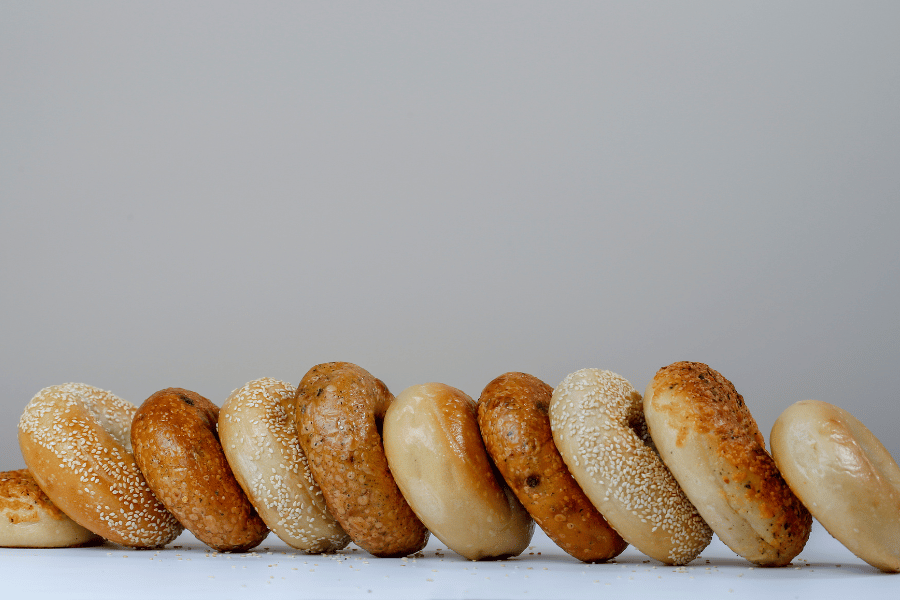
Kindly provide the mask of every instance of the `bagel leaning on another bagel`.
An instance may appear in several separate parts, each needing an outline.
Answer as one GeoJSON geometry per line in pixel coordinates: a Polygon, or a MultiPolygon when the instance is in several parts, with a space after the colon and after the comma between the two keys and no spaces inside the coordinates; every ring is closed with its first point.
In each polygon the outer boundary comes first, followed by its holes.
{"type": "Polygon", "coordinates": [[[40,488],[27,469],[0,473],[0,547],[56,548],[88,545],[102,542],[102,538],[74,522],[57,507],[52,502],[40,488]]]}
{"type": "Polygon", "coordinates": [[[184,528],[152,492],[133,455],[130,436],[133,417],[138,407],[106,391],[79,382],[43,388],[27,405],[19,423],[19,442],[26,464],[40,487],[61,510],[80,525],[113,542],[136,548],[150,548],[164,545],[177,537],[184,528]]]}
{"type": "Polygon", "coordinates": [[[295,419],[300,442],[315,480],[321,489],[328,509],[355,543],[367,552],[380,557],[399,557],[415,553],[426,546],[429,533],[405,500],[391,474],[384,451],[380,429],[386,412],[394,398],[384,383],[359,366],[344,361],[317,365],[308,371],[297,387],[295,419]]]}
{"type": "Polygon", "coordinates": [[[555,543],[570,555],[584,562],[604,562],[620,554],[628,545],[596,509],[571,475],[554,443],[548,414],[553,388],[537,378],[524,373],[512,372],[497,377],[484,388],[478,403],[478,421],[485,447],[507,484],[536,522],[555,543]]]}
{"type": "Polygon", "coordinates": [[[770,438],[773,457],[788,484],[829,533],[855,554],[871,565],[886,572],[900,572],[900,468],[887,450],[868,428],[844,409],[821,401],[805,400],[788,407],[776,420],[770,438]]]}
{"type": "Polygon", "coordinates": [[[496,476],[479,432],[476,403],[468,395],[453,387],[437,383],[410,386],[396,398],[386,413],[384,424],[384,447],[390,468],[404,497],[428,529],[452,550],[470,560],[495,559],[517,556],[527,547],[533,535],[534,522],[502,480],[496,476]]]}
{"type": "Polygon", "coordinates": [[[749,561],[761,566],[785,566],[804,548],[811,529],[811,515],[786,484],[775,463],[766,450],[764,440],[742,397],[727,379],[704,363],[678,362],[659,370],[648,386],[644,398],[644,413],[654,442],[662,458],[699,512],[721,540],[735,552],[749,561]]]}
{"type": "Polygon", "coordinates": [[[645,422],[641,396],[627,380],[612,372],[598,369],[583,369],[567,376],[554,391],[549,412],[554,440],[570,471],[593,504],[624,539],[645,554],[666,564],[685,565],[698,556],[711,540],[712,532],[686,496],[653,447],[645,422]]]}

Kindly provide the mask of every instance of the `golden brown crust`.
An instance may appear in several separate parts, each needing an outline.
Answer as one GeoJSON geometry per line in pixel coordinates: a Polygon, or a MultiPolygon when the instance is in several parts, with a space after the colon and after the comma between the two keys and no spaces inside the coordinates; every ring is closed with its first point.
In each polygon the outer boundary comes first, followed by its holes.
{"type": "Polygon", "coordinates": [[[41,488],[58,507],[80,525],[115,543],[138,548],[155,547],[166,544],[181,533],[182,527],[150,490],[131,452],[130,429],[136,407],[106,391],[84,384],[71,383],[44,388],[27,404],[19,423],[19,442],[26,464],[41,488]]]}
{"type": "Polygon", "coordinates": [[[0,513],[3,513],[8,521],[14,524],[30,522],[37,522],[42,516],[39,511],[45,512],[47,517],[57,520],[66,518],[63,512],[57,508],[40,488],[27,469],[22,469],[0,473],[0,513]]]}
{"type": "Polygon", "coordinates": [[[80,546],[99,543],[101,538],[68,518],[44,493],[27,469],[0,473],[0,547],[54,548],[80,546]]]}
{"type": "Polygon", "coordinates": [[[201,541],[219,551],[245,551],[258,545],[268,535],[268,529],[256,512],[232,474],[218,439],[216,429],[219,409],[207,399],[193,392],[178,388],[169,388],[155,393],[146,400],[135,415],[131,433],[132,444],[137,461],[151,488],[172,514],[201,541]]]}
{"type": "Polygon", "coordinates": [[[553,441],[548,412],[553,389],[548,385],[530,374],[512,372],[504,374],[490,382],[484,389],[478,402],[478,421],[486,449],[506,482],[537,523],[552,540],[571,556],[586,562],[603,562],[620,554],[628,545],[594,507],[571,475],[553,441]]]}
{"type": "Polygon", "coordinates": [[[475,401],[460,390],[440,383],[427,383],[406,388],[391,405],[384,420],[384,445],[390,468],[404,496],[431,532],[452,550],[471,560],[496,559],[519,555],[529,545],[534,529],[534,522],[493,468],[480,435],[475,401]]]}
{"type": "Polygon", "coordinates": [[[321,488],[329,510],[356,544],[375,556],[396,557],[411,554],[423,548],[427,542],[428,532],[401,494],[390,472],[383,448],[380,426],[393,397],[385,385],[362,368],[350,363],[334,362],[315,366],[304,376],[297,389],[297,408],[295,416],[300,442],[309,462],[310,471],[321,488]]]}
{"type": "Polygon", "coordinates": [[[810,533],[812,517],[786,484],[765,446],[764,440],[742,397],[727,379],[704,363],[678,362],[659,370],[648,387],[645,397],[645,409],[651,433],[662,457],[705,519],[721,539],[736,553],[761,566],[784,566],[801,551],[810,533]],[[705,479],[697,473],[706,464],[720,491],[710,489],[712,479],[705,479]]]}

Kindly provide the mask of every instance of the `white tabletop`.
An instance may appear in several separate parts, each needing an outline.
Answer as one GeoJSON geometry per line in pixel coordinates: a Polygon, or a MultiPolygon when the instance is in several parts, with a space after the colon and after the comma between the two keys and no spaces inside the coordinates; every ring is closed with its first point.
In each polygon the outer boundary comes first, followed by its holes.
{"type": "Polygon", "coordinates": [[[789,567],[774,569],[755,568],[715,539],[697,560],[685,567],[667,567],[629,548],[612,563],[588,565],[564,554],[538,530],[529,549],[516,559],[490,562],[470,562],[447,550],[434,537],[420,555],[403,559],[378,559],[353,546],[333,555],[306,555],[292,550],[272,534],[256,551],[242,554],[217,554],[186,533],[164,549],[137,551],[109,544],[96,547],[52,550],[0,549],[0,571],[7,597],[122,598],[214,598],[219,599],[252,597],[281,598],[519,598],[634,598],[641,597],[792,598],[829,597],[896,598],[900,595],[900,575],[883,574],[854,556],[816,524],[808,545],[789,567]]]}

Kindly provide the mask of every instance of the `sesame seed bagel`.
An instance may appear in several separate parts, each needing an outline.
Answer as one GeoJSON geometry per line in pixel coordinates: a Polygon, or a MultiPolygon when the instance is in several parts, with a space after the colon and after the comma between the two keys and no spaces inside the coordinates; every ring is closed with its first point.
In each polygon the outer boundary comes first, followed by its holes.
{"type": "Polygon", "coordinates": [[[548,537],[570,555],[585,562],[602,562],[618,556],[628,545],[595,508],[569,472],[554,443],[548,414],[553,388],[532,375],[514,372],[499,376],[485,387],[478,401],[478,422],[486,450],[512,491],[548,537]]]}
{"type": "Polygon", "coordinates": [[[390,468],[404,496],[430,531],[452,550],[470,560],[495,559],[517,556],[527,547],[533,535],[534,522],[512,493],[494,473],[479,432],[476,403],[460,390],[440,383],[429,383],[406,388],[391,405],[384,420],[384,445],[390,468]]]}
{"type": "Polygon", "coordinates": [[[135,457],[150,486],[161,501],[199,540],[218,551],[241,552],[257,546],[268,535],[268,529],[247,498],[232,473],[218,439],[216,429],[219,410],[212,402],[194,392],[178,388],[169,388],[155,393],[144,402],[135,414],[131,434],[135,457]]]}
{"type": "Polygon", "coordinates": [[[887,572],[900,572],[900,468],[880,441],[860,422],[844,409],[821,401],[805,400],[788,407],[775,422],[770,438],[773,456],[786,481],[810,511],[832,535],[856,555],[874,567],[887,572]]]}
{"type": "Polygon", "coordinates": [[[711,540],[712,532],[694,508],[658,455],[647,432],[640,395],[627,380],[612,372],[596,369],[583,369],[567,376],[553,392],[549,411],[554,441],[571,473],[594,505],[625,540],[647,555],[666,564],[685,565],[698,556],[711,540]]]}
{"type": "Polygon", "coordinates": [[[716,371],[701,363],[679,362],[659,370],[647,388],[644,400],[644,411],[652,437],[661,456],[699,512],[721,540],[735,552],[749,561],[761,566],[784,566],[801,551],[810,534],[811,515],[788,487],[765,448],[763,438],[743,399],[731,383],[716,371]]]}
{"type": "Polygon", "coordinates": [[[132,419],[137,407],[108,392],[79,382],[43,388],[27,405],[19,422],[18,437],[25,462],[40,487],[56,506],[81,526],[115,543],[136,548],[159,547],[181,534],[182,527],[157,499],[146,482],[132,454],[130,436],[132,419]]]}
{"type": "Polygon", "coordinates": [[[262,378],[250,382],[230,395],[221,408],[218,423],[219,438],[232,472],[263,520],[276,535],[292,547],[310,553],[333,552],[346,546],[350,539],[327,509],[320,489],[311,476],[305,456],[300,446],[294,419],[296,390],[293,385],[270,378],[262,378]]]}
{"type": "Polygon", "coordinates": [[[0,473],[0,547],[52,548],[81,546],[100,542],[101,538],[68,518],[44,493],[27,469],[0,473]]]}
{"type": "Polygon", "coordinates": [[[328,509],[358,546],[377,557],[404,557],[420,550],[427,544],[428,531],[404,499],[391,474],[384,452],[380,428],[393,396],[385,385],[362,368],[347,362],[333,362],[314,366],[303,378],[297,388],[295,418],[301,447],[306,455],[313,478],[321,488],[328,509]]]}

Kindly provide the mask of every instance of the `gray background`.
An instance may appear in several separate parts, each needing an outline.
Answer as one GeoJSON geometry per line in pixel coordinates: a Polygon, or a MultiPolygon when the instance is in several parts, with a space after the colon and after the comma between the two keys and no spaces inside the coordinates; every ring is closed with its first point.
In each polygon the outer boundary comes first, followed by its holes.
{"type": "Polygon", "coordinates": [[[441,380],[477,397],[487,381],[508,370],[528,371],[555,386],[568,373],[587,366],[616,370],[642,391],[657,369],[678,359],[706,362],[736,383],[767,436],[778,413],[798,399],[817,398],[849,408],[900,457],[898,271],[900,208],[900,3],[264,3],[0,3],[0,454],[4,470],[24,466],[15,439],[20,410],[40,388],[69,381],[88,382],[136,403],[169,385],[194,389],[218,404],[249,379],[272,376],[296,383],[313,364],[334,360],[356,361],[398,392],[412,384],[441,380]]]}

